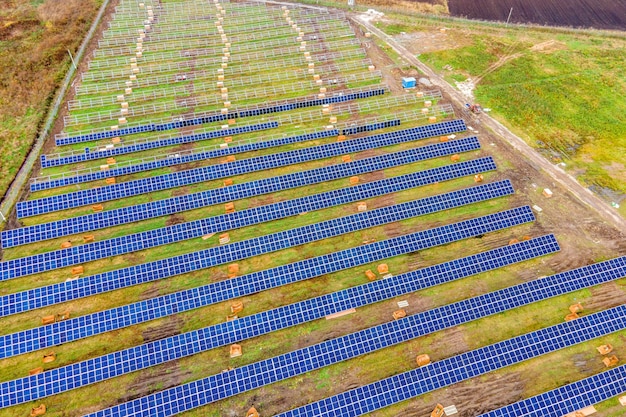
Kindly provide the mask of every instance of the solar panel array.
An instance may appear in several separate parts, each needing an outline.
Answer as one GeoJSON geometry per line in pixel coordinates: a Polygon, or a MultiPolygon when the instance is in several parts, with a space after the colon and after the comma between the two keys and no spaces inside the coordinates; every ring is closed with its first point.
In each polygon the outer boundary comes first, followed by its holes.
{"type": "MultiPolygon", "coordinates": [[[[560,248],[552,234],[528,241],[478,254],[340,291],[242,318],[234,322],[228,322],[127,349],[82,362],[54,369],[48,372],[0,384],[0,393],[13,392],[10,385],[26,387],[14,396],[6,395],[0,396],[0,408],[41,398],[183,357],[228,344],[318,319],[337,312],[366,305],[479,273],[555,252],[560,248]],[[153,356],[153,352],[158,352],[158,357],[153,356]]],[[[158,318],[163,316],[147,305],[141,306],[137,303],[124,308],[126,312],[132,311],[133,318],[110,311],[99,320],[92,315],[71,320],[82,319],[81,333],[91,336],[103,332],[97,330],[97,322],[115,323],[108,331],[129,325],[158,318]],[[144,320],[138,320],[136,316],[142,316],[144,320]]],[[[178,292],[172,299],[177,301],[167,309],[179,313],[192,308],[186,294],[178,292]]],[[[162,300],[153,299],[152,305],[160,305],[159,310],[164,310],[162,300]]],[[[72,332],[72,322],[66,322],[66,332],[72,332]]],[[[191,300],[198,299],[195,294],[191,300]]]]}
{"type": "MultiPolygon", "coordinates": [[[[95,152],[91,152],[89,148],[85,148],[85,152],[81,154],[73,154],[69,156],[49,159],[44,155],[41,156],[41,164],[43,168],[58,166],[105,158],[170,146],[194,142],[203,140],[259,131],[278,127],[279,123],[274,121],[258,124],[234,127],[189,135],[173,137],[151,141],[147,141],[134,144],[115,146],[101,150],[99,149],[95,152]]],[[[39,186],[31,187],[31,191],[46,189],[39,186]]]]}
{"type": "Polygon", "coordinates": [[[306,171],[298,172],[196,193],[93,214],[5,231],[1,232],[3,248],[10,247],[87,231],[124,224],[194,209],[206,206],[313,184],[365,173],[437,157],[480,149],[480,144],[475,136],[450,142],[429,145],[408,150],[354,161],[349,164],[333,165],[306,171]]]}
{"type": "Polygon", "coordinates": [[[57,146],[86,142],[119,136],[154,131],[162,131],[203,124],[223,121],[229,119],[233,119],[256,116],[266,114],[288,111],[300,108],[311,107],[343,102],[386,94],[386,89],[382,88],[375,88],[371,90],[354,93],[334,96],[321,99],[316,99],[265,107],[254,109],[247,109],[231,112],[227,114],[217,113],[187,120],[177,121],[161,124],[150,124],[110,131],[99,132],[88,134],[54,139],[57,146]]]}
{"type": "MultiPolygon", "coordinates": [[[[419,200],[401,205],[385,207],[366,213],[361,213],[349,216],[234,243],[227,245],[106,272],[65,282],[7,295],[0,297],[0,304],[3,315],[13,314],[58,303],[190,272],[306,243],[311,242],[365,228],[413,217],[421,213],[435,212],[445,207],[445,203],[433,202],[432,206],[419,207],[419,200]],[[372,214],[369,216],[359,216],[364,214],[372,214]]],[[[495,218],[501,224],[508,221],[512,224],[519,224],[535,220],[529,207],[519,207],[514,209],[456,224],[455,226],[471,224],[475,227],[495,218]]],[[[436,228],[437,231],[448,230],[444,228],[436,228]]]]}
{"type": "Polygon", "coordinates": [[[621,365],[601,373],[575,382],[501,408],[481,415],[480,417],[528,417],[563,416],[567,414],[601,402],[626,392],[626,365],[621,365]]]}
{"type": "MultiPolygon", "coordinates": [[[[524,295],[509,288],[420,313],[258,362],[175,387],[112,407],[89,415],[101,417],[110,416],[152,415],[167,416],[214,402],[230,396],[333,364],[450,327],[519,306],[524,295]],[[508,291],[507,297],[485,304],[480,298],[508,291]]],[[[520,336],[436,362],[426,366],[367,385],[285,413],[280,416],[358,416],[408,398],[543,354],[625,328],[626,324],[626,305],[520,336]]],[[[552,296],[544,293],[544,299],[552,296]]]]}
{"type": "MultiPolygon", "coordinates": [[[[278,415],[278,417],[296,417],[313,415],[323,417],[335,416],[340,417],[359,416],[413,397],[474,377],[542,355],[621,330],[626,328],[626,305],[614,308],[542,329],[449,358],[434,362],[427,366],[406,372],[278,415]]],[[[157,415],[165,416],[170,414],[166,410],[176,406],[174,395],[159,401],[164,412],[157,415]]],[[[138,412],[142,409],[154,408],[146,403],[142,408],[133,410],[138,412]]],[[[105,414],[96,413],[91,415],[115,415],[109,412],[105,414]]],[[[187,393],[195,396],[200,394],[199,390],[195,394],[187,393]]],[[[231,378],[223,378],[230,383],[231,378]]],[[[124,415],[134,415],[133,412],[124,415]]]]}
{"type": "MultiPolygon", "coordinates": [[[[559,244],[551,234],[332,293],[118,351],[15,380],[0,382],[0,408],[32,401],[328,316],[559,251],[559,244]]],[[[172,415],[272,383],[516,307],[626,276],[625,256],[457,302],[214,375],[95,412],[89,416],[172,415]]],[[[357,247],[81,316],[0,337],[0,360],[94,336],[380,260],[454,242],[534,221],[533,210],[525,206],[357,247]]],[[[225,245],[101,273],[95,264],[84,265],[89,276],[0,296],[0,317],[7,316],[224,264],[424,215],[514,194],[513,186],[506,179],[245,240],[225,245]]],[[[449,165],[166,227],[0,262],[0,281],[95,261],[363,200],[495,169],[494,160],[489,157],[449,165]]],[[[626,305],[462,354],[289,411],[280,416],[347,416],[364,414],[408,398],[626,327],[626,305]]],[[[2,232],[1,245],[5,248],[111,227],[398,166],[432,158],[480,149],[477,138],[471,137],[289,174],[2,232]]],[[[17,203],[18,219],[220,179],[465,131],[462,119],[355,139],[256,157],[165,174],[83,190],[17,203]]],[[[162,131],[248,117],[296,124],[317,119],[316,109],[294,115],[266,115],[384,95],[388,88],[372,85],[334,93],[328,98],[303,97],[233,108],[225,112],[195,112],[195,108],[217,105],[212,99],[179,104],[194,110],[194,115],[139,122],[105,131],[92,130],[57,136],[56,145],[78,144],[107,138],[162,131]]],[[[223,145],[170,156],[60,174],[31,182],[31,191],[41,191],[339,135],[355,135],[400,125],[400,120],[391,120],[287,137],[223,145]]],[[[274,121],[196,134],[130,142],[41,157],[43,169],[278,127],[274,121]]],[[[490,416],[520,416],[530,408],[535,416],[553,413],[602,396],[599,378],[593,392],[581,393],[579,387],[545,394],[495,411],[490,416]]],[[[163,26],[176,16],[156,6],[156,33],[165,33],[164,44],[149,43],[144,51],[153,63],[156,50],[226,43],[194,32],[163,32],[163,26]]],[[[289,27],[277,14],[266,30],[238,28],[233,39],[261,41],[240,45],[250,50],[295,42],[289,27]]],[[[179,65],[166,58],[162,69],[152,68],[133,84],[145,101],[166,101],[182,95],[166,88],[161,99],[140,87],[172,82],[179,65]]],[[[338,78],[304,84],[337,87],[349,78],[340,73],[355,70],[364,62],[316,55],[316,73],[338,78]]],[[[239,56],[225,73],[241,76],[239,86],[285,81],[260,62],[251,65],[239,56]],[[254,74],[258,67],[268,76],[254,74]]],[[[319,20],[317,11],[310,20],[314,33],[298,34],[315,44],[306,54],[328,51],[327,36],[353,37],[353,32],[319,20]]],[[[65,120],[76,125],[104,121],[119,114],[87,96],[91,109],[65,120]]],[[[199,94],[209,94],[216,73],[200,68],[193,58],[183,69],[199,94]]],[[[146,104],[122,114],[134,115],[181,111],[178,101],[171,107],[146,104]]],[[[339,113],[368,112],[388,102],[383,98],[363,106],[348,103],[335,106],[339,113]]],[[[97,93],[130,83],[119,78],[111,83],[88,83],[84,87],[97,93]]],[[[103,52],[105,56],[134,47],[132,34],[127,44],[121,37],[103,52]]],[[[115,12],[129,11],[140,24],[144,11],[124,0],[115,12]]],[[[308,79],[313,70],[305,68],[286,72],[288,79],[308,79]]],[[[267,89],[268,95],[288,97],[298,89],[267,89]]],[[[259,102],[264,93],[231,97],[259,102]]],[[[425,115],[447,117],[449,109],[425,115]]],[[[220,48],[208,49],[205,55],[220,54],[220,48]]],[[[172,60],[190,59],[180,51],[172,60]]],[[[624,374],[614,387],[626,386],[624,374]]],[[[402,105],[392,99],[386,107],[402,105]]],[[[251,9],[232,5],[246,14],[251,9]]],[[[263,22],[258,12],[249,15],[263,22]]]]}
{"type": "MultiPolygon", "coordinates": [[[[33,182],[30,187],[31,191],[36,191],[92,181],[106,178],[119,176],[186,163],[252,151],[266,149],[273,147],[335,136],[339,133],[336,129],[329,130],[294,136],[250,143],[240,144],[213,149],[209,151],[174,156],[170,155],[166,158],[117,168],[115,167],[102,171],[91,172],[86,174],[71,176],[53,180],[33,182]]],[[[392,120],[390,121],[359,126],[350,129],[351,134],[376,130],[400,125],[400,120],[392,120]]],[[[104,158],[98,153],[86,153],[79,155],[65,157],[73,160],[77,156],[82,160],[104,158]]],[[[345,128],[342,134],[346,134],[345,128]]],[[[105,149],[104,153],[109,152],[105,149]]]]}
{"type": "MultiPolygon", "coordinates": [[[[288,217],[302,213],[358,201],[431,183],[458,176],[452,165],[447,170],[437,169],[434,177],[426,176],[422,173],[416,173],[403,176],[307,196],[227,214],[174,225],[87,244],[0,262],[0,280],[15,278],[27,274],[37,273],[137,251],[190,239],[213,233],[217,233],[288,217]]],[[[496,192],[505,188],[513,194],[513,189],[508,181],[502,182],[459,191],[460,195],[464,193],[468,203],[475,197],[473,193],[480,189],[496,192]]],[[[475,161],[470,171],[474,174],[495,169],[495,163],[490,159],[475,161]]]]}
{"type": "Polygon", "coordinates": [[[268,155],[222,164],[193,169],[111,185],[94,189],[85,190],[17,203],[17,217],[24,217],[41,214],[108,201],[160,190],[237,175],[295,164],[377,148],[461,131],[465,129],[465,124],[461,119],[437,124],[375,135],[343,142],[330,143],[318,146],[268,155]]]}
{"type": "MultiPolygon", "coordinates": [[[[47,327],[22,332],[4,337],[0,336],[0,346],[13,350],[10,346],[9,340],[15,340],[19,341],[30,340],[28,343],[31,349],[37,349],[52,345],[63,343],[92,334],[92,332],[96,323],[87,318],[75,319],[47,327]],[[83,320],[87,320],[90,325],[90,330],[86,332],[82,325],[83,320]],[[78,323],[78,328],[73,328],[73,323],[78,323]],[[57,327],[59,331],[55,332],[53,327],[57,327]]],[[[499,197],[506,195],[510,195],[513,191],[509,183],[503,183],[493,186],[488,185],[476,187],[470,191],[463,190],[418,200],[424,208],[428,205],[442,204],[447,208],[457,207],[472,203],[499,197]]],[[[107,321],[101,324],[100,332],[107,331],[108,327],[116,325],[107,321]]],[[[115,315],[117,323],[121,324],[119,315],[115,315]]],[[[152,312],[146,312],[148,316],[152,316],[152,312]]],[[[421,214],[422,209],[417,215],[421,214]]]]}
{"type": "Polygon", "coordinates": [[[389,127],[400,126],[400,120],[390,120],[392,121],[381,122],[368,125],[359,126],[342,129],[341,134],[344,135],[352,135],[365,132],[381,129],[389,127]]]}

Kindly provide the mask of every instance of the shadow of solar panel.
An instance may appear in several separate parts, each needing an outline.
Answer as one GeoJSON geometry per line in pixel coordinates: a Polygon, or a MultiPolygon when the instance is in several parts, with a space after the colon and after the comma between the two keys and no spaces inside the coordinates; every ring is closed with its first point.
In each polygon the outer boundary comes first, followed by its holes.
{"type": "MultiPolygon", "coordinates": [[[[553,234],[539,238],[500,248],[363,285],[351,288],[243,318],[237,321],[217,325],[117,352],[48,371],[38,375],[0,384],[0,392],[10,392],[15,395],[10,399],[1,397],[0,406],[14,405],[67,391],[68,387],[77,388],[84,385],[100,381],[203,351],[324,317],[332,313],[373,303],[415,291],[551,253],[559,249],[553,234]],[[15,385],[29,386],[28,391],[10,390],[11,382],[15,385]],[[160,352],[156,358],[145,352],[160,352]],[[193,346],[185,347],[189,342],[193,340],[193,346]]],[[[151,319],[157,318],[151,308],[142,307],[137,304],[126,307],[128,311],[140,312],[151,319]]],[[[81,317],[93,330],[82,329],[83,334],[94,335],[93,324],[98,321],[91,317],[81,317]]],[[[110,311],[108,322],[115,316],[117,322],[122,320],[123,315],[110,311]]],[[[185,300],[189,296],[179,293],[175,296],[179,300],[185,300]]],[[[177,307],[177,312],[184,311],[185,305],[177,307]]],[[[155,298],[154,304],[164,304],[155,298]]],[[[140,322],[133,320],[133,324],[140,322]]]]}
{"type": "MultiPolygon", "coordinates": [[[[424,184],[437,182],[445,178],[444,173],[453,178],[450,174],[454,171],[455,164],[445,169],[434,170],[437,177],[423,177],[422,173],[411,174],[396,178],[392,178],[277,203],[228,214],[207,218],[111,239],[11,260],[0,262],[0,277],[16,277],[20,273],[36,273],[119,255],[203,236],[212,233],[217,233],[296,215],[302,213],[357,201],[407,189],[424,184]]],[[[499,196],[513,192],[512,186],[506,181],[506,186],[496,183],[468,189],[462,197],[469,203],[478,198],[473,192],[479,189],[487,195],[499,196]]],[[[495,170],[495,163],[491,160],[474,161],[473,174],[495,170]]]]}
{"type": "MultiPolygon", "coordinates": [[[[127,412],[131,415],[171,415],[171,404],[177,404],[176,413],[207,404],[256,388],[368,353],[452,326],[518,306],[523,294],[512,292],[509,297],[490,304],[477,302],[478,297],[431,310],[334,339],[172,388],[100,411],[97,416],[112,416],[127,412]]],[[[359,416],[412,397],[553,351],[626,328],[626,305],[526,334],[433,363],[429,365],[381,380],[290,411],[280,416],[359,416]]],[[[543,298],[554,296],[544,293],[543,298]]]]}
{"type": "Polygon", "coordinates": [[[180,186],[263,170],[285,166],[381,147],[397,144],[460,131],[465,129],[465,123],[461,120],[456,120],[430,125],[366,137],[343,142],[333,143],[297,150],[273,154],[219,165],[215,165],[121,183],[102,187],[17,203],[17,214],[20,218],[123,198],[180,186]]]}
{"type": "Polygon", "coordinates": [[[438,157],[480,149],[480,145],[476,137],[471,137],[444,144],[434,144],[389,154],[358,160],[348,164],[334,165],[230,186],[156,201],[43,224],[30,226],[1,232],[3,247],[15,246],[67,235],[124,224],[235,200],[328,181],[438,157]]]}

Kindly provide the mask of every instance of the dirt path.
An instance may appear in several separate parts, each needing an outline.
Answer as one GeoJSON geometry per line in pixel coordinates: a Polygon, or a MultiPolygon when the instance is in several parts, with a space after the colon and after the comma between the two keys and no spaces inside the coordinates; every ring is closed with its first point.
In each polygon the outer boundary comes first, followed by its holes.
{"type": "MultiPolygon", "coordinates": [[[[596,211],[604,220],[621,231],[626,231],[626,219],[622,218],[616,211],[591,191],[584,187],[573,177],[557,166],[553,165],[522,139],[514,134],[507,128],[499,122],[486,114],[481,114],[478,118],[482,125],[491,130],[496,134],[507,141],[515,150],[528,159],[529,163],[535,168],[546,173],[563,187],[568,190],[579,200],[596,211]]],[[[448,94],[452,102],[461,109],[466,101],[462,94],[440,77],[426,65],[420,61],[409,51],[403,46],[359,15],[350,15],[349,18],[361,24],[384,41],[406,60],[428,76],[432,82],[448,94]]]]}

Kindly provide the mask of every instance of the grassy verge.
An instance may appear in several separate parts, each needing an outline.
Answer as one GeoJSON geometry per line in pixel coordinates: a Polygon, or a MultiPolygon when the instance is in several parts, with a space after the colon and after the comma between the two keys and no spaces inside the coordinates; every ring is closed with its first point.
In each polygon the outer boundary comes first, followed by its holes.
{"type": "Polygon", "coordinates": [[[379,27],[392,35],[401,32],[426,34],[441,41],[439,45],[423,52],[425,47],[418,42],[404,39],[404,43],[426,63],[452,83],[470,78],[478,81],[474,94],[477,101],[484,107],[492,109],[492,114],[555,163],[561,163],[583,183],[613,201],[621,200],[626,192],[626,98],[620,92],[626,91],[626,77],[620,69],[624,57],[620,53],[626,46],[626,36],[615,33],[550,31],[542,28],[509,28],[451,21],[420,19],[413,21],[401,16],[394,16],[388,21],[380,23],[379,27]],[[449,29],[445,33],[438,30],[443,24],[449,29]]]}
{"type": "Polygon", "coordinates": [[[84,1],[72,0],[61,2],[47,1],[16,1],[0,8],[0,80],[0,162],[0,195],[3,195],[17,172],[34,141],[55,93],[69,65],[69,59],[67,50],[76,51],[97,12],[102,0],[88,0],[84,1]]]}

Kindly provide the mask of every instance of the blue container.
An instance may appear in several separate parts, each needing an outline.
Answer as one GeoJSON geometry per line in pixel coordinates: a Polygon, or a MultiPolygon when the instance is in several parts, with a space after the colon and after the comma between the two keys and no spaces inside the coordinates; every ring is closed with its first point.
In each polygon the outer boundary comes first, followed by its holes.
{"type": "Polygon", "coordinates": [[[402,80],[402,87],[405,88],[415,88],[416,86],[416,79],[412,77],[403,77],[402,80]]]}

